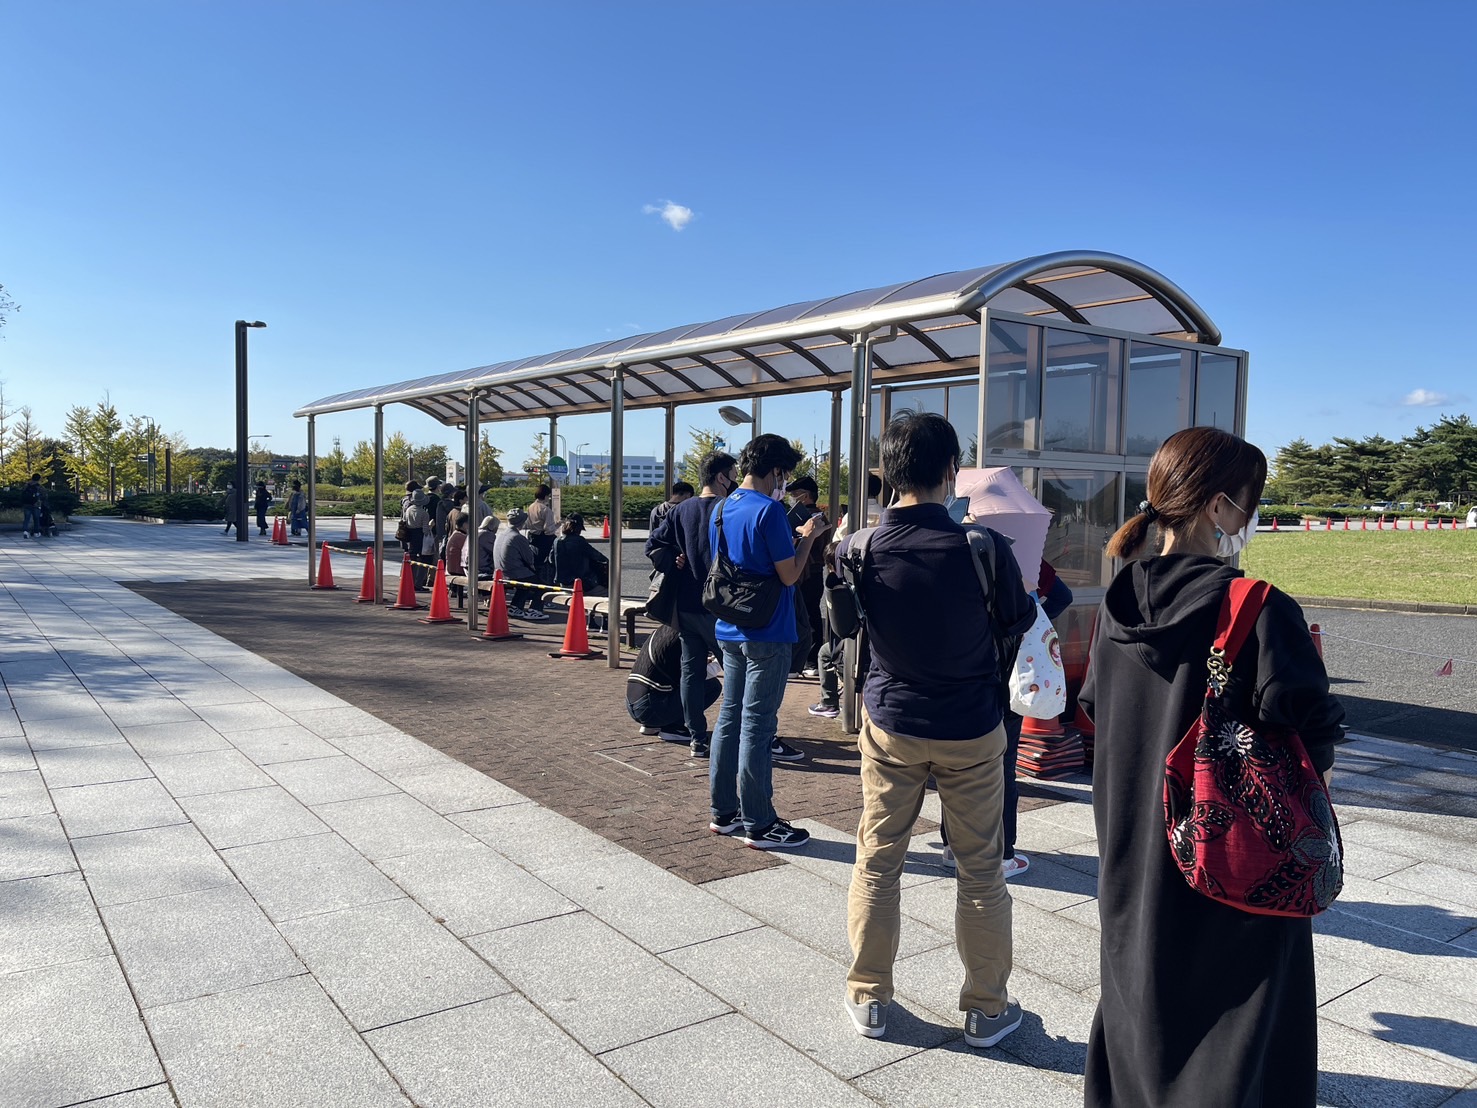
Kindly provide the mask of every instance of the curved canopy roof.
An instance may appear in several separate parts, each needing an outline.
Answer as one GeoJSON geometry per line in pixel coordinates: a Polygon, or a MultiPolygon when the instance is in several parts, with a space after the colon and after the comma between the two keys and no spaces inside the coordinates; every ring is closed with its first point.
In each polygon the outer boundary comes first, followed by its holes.
{"type": "Polygon", "coordinates": [[[879,382],[963,372],[978,365],[981,307],[1150,335],[1170,335],[1218,345],[1221,333],[1197,304],[1171,281],[1138,262],[1113,254],[1066,251],[957,272],[548,354],[329,396],[303,406],[294,413],[300,417],[404,402],[449,426],[466,422],[471,389],[479,390],[479,420],[500,420],[610,411],[612,367],[624,367],[625,407],[640,408],[849,387],[853,335],[893,327],[897,337],[874,350],[873,380],[879,382]]]}

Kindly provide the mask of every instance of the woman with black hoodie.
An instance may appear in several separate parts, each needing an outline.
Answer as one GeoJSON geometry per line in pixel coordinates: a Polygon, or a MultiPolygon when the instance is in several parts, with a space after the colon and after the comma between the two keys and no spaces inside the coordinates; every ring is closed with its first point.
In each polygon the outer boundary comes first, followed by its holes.
{"type": "MultiPolygon", "coordinates": [[[[1160,552],[1128,563],[1115,578],[1100,608],[1087,680],[1079,699],[1096,727],[1093,803],[1100,855],[1101,997],[1090,1033],[1084,1104],[1093,1108],[1314,1108],[1317,1088],[1317,1025],[1311,921],[1248,914],[1193,891],[1172,860],[1163,815],[1164,763],[1201,708],[1207,683],[1206,661],[1222,599],[1238,571],[1220,559],[1236,555],[1256,530],[1256,508],[1267,474],[1262,451],[1225,431],[1201,427],[1177,432],[1160,447],[1149,467],[1146,501],[1108,543],[1108,554],[1129,560],[1143,553],[1153,522],[1163,534],[1160,552]]],[[[1343,716],[1297,603],[1274,588],[1233,668],[1231,691],[1247,720],[1298,730],[1316,769],[1327,777],[1343,716]]]]}

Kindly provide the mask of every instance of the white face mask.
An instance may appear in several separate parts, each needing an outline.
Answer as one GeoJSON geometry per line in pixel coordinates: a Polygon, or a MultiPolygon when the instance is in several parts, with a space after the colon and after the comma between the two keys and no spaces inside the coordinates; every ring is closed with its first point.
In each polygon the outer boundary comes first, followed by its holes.
{"type": "Polygon", "coordinates": [[[775,485],[770,494],[775,501],[781,501],[784,499],[786,487],[786,480],[783,474],[776,479],[775,485]]]}
{"type": "MultiPolygon", "coordinates": [[[[1240,553],[1255,534],[1259,520],[1259,509],[1254,509],[1243,528],[1238,532],[1228,534],[1217,528],[1216,533],[1218,545],[1217,555],[1224,558],[1232,557],[1240,553]]],[[[1239,511],[1244,511],[1227,496],[1225,500],[1239,511]]]]}

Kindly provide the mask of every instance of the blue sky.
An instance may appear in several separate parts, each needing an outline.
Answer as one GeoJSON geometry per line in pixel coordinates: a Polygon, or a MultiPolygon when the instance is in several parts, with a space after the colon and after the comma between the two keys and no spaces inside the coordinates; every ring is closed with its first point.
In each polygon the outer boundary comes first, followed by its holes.
{"type": "MultiPolygon", "coordinates": [[[[279,453],[305,450],[305,426],[291,410],[323,395],[1065,248],[1101,249],[1141,259],[1182,285],[1253,360],[1248,435],[1270,451],[1295,436],[1402,435],[1444,413],[1477,412],[1473,357],[1458,338],[1473,327],[1477,106],[1470,54],[1477,8],[1463,3],[1341,4],[945,3],[460,3],[0,0],[0,282],[23,307],[0,334],[0,375],[9,405],[29,404],[46,433],[59,433],[66,407],[109,393],[122,412],[151,415],[195,444],[229,446],[233,437],[232,320],[268,320],[252,337],[252,427],[279,453]],[[650,210],[670,201],[694,213],[681,231],[650,210]]],[[[827,421],[825,398],[766,402],[765,428],[809,440],[827,421]]],[[[406,409],[389,409],[386,425],[419,441],[451,442],[455,433],[406,409]]],[[[660,415],[630,416],[627,452],[659,452],[660,415]]],[[[370,436],[365,412],[322,419],[319,442],[370,436]]],[[[569,443],[608,447],[607,418],[562,420],[569,443]]],[[[493,433],[516,464],[542,424],[502,424],[493,433]]],[[[682,425],[719,426],[712,406],[684,409],[682,425]]]]}

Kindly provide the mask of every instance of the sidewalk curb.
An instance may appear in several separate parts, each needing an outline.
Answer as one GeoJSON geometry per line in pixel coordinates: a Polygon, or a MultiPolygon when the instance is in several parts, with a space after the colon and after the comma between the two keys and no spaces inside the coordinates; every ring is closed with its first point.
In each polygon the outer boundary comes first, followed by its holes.
{"type": "Polygon", "coordinates": [[[1466,605],[1425,602],[1413,602],[1344,598],[1292,596],[1301,607],[1360,609],[1408,613],[1477,616],[1477,604],[1466,605]]]}

